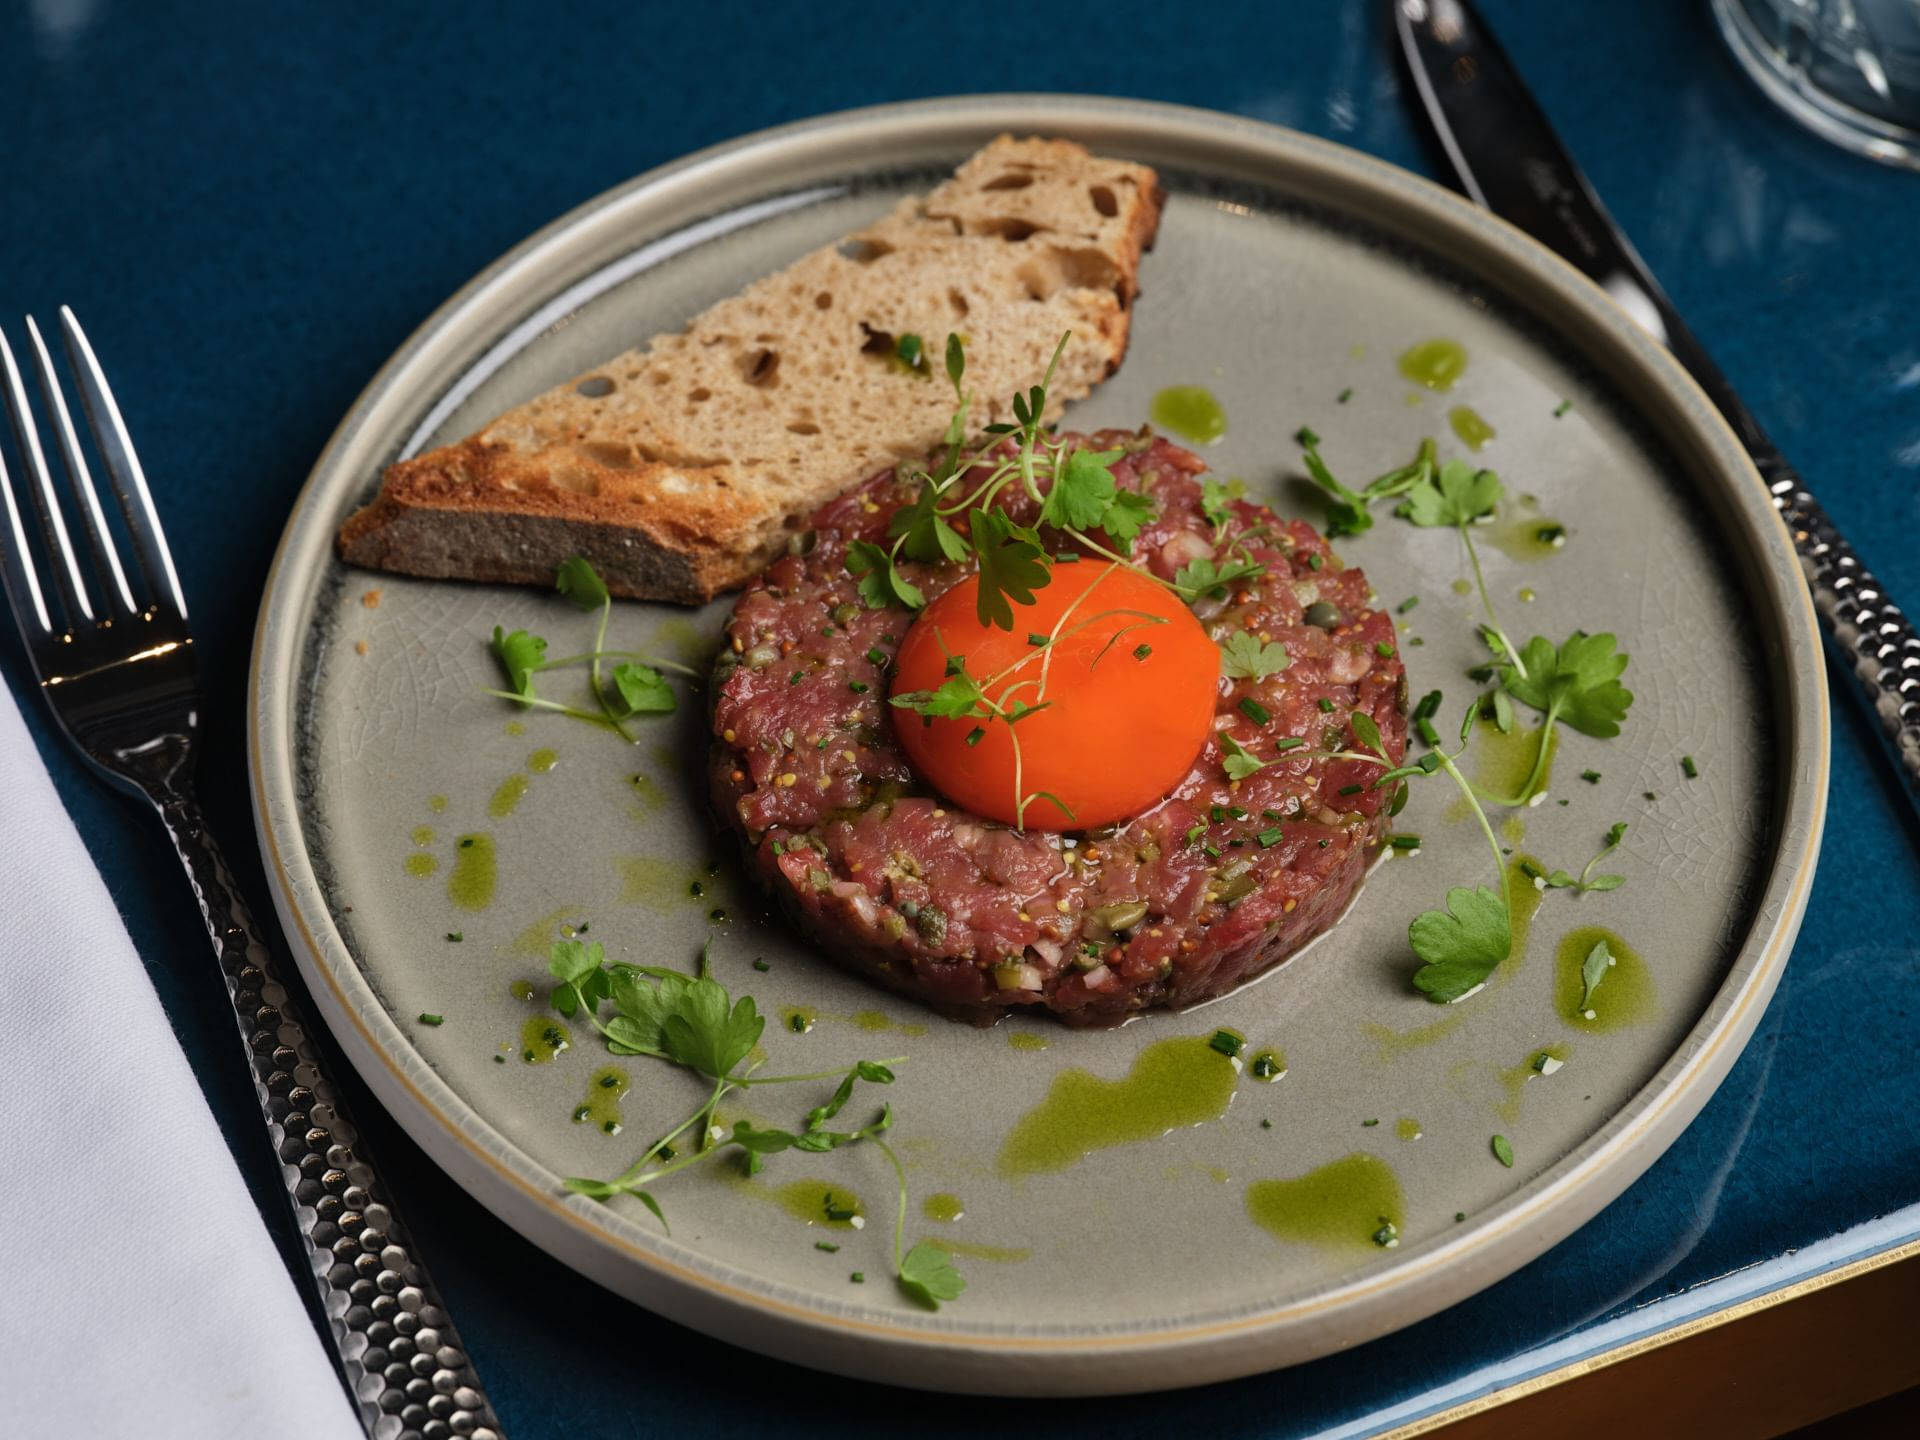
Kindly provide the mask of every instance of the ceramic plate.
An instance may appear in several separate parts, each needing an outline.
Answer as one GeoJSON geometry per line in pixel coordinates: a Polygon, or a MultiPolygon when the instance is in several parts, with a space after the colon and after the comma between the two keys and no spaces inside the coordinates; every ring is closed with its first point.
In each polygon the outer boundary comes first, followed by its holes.
{"type": "MultiPolygon", "coordinates": [[[[1197,1383],[1298,1362],[1408,1324],[1502,1277],[1569,1234],[1647,1168],[1703,1104],[1749,1037],[1783,966],[1812,877],[1826,784],[1826,706],[1813,619],[1783,531],[1737,443],[1680,370],[1586,282],[1516,232],[1424,181],[1334,145],[1220,114],[1103,100],[1003,97],[916,104],[814,120],[695,155],[599,198],[532,238],[443,306],[376,377],[334,436],[297,504],[274,567],[256,638],[251,729],[259,829],[280,912],[319,1008],[352,1062],[420,1144],[500,1218],[584,1274],[684,1324],[809,1365],[911,1385],[1007,1393],[1107,1392],[1197,1383]],[[1337,470],[1362,479],[1403,461],[1426,434],[1461,454],[1448,414],[1468,406],[1498,433],[1482,453],[1513,498],[1479,540],[1489,586],[1510,629],[1559,638],[1577,626],[1619,634],[1637,701],[1617,740],[1563,737],[1547,802],[1508,822],[1507,845],[1577,870],[1614,820],[1630,822],[1611,894],[1538,893],[1523,946],[1482,995],[1440,1010],[1410,990],[1406,923],[1451,885],[1487,883],[1491,857],[1440,781],[1420,786],[1400,824],[1426,838],[1418,856],[1384,863],[1335,932],[1263,980],[1196,1013],[1152,1015],[1113,1032],[1076,1032],[1028,1018],[977,1031],[865,987],[756,912],[702,801],[700,698],[626,747],[604,732],[491,699],[493,625],[586,638],[583,619],[553,595],[351,572],[333,559],[332,534],[390,461],[452,438],[866,221],[1000,131],[1064,135],[1158,167],[1171,194],[1122,371],[1068,417],[1073,426],[1137,425],[1163,386],[1207,386],[1230,418],[1208,461],[1284,511],[1321,514],[1298,480],[1297,426],[1312,425],[1337,470]],[[776,1069],[814,1070],[903,1055],[890,1095],[911,1186],[908,1236],[950,1242],[969,1281],[965,1297],[929,1314],[888,1283],[893,1177],[876,1149],[775,1158],[757,1181],[714,1163],[662,1184],[670,1233],[631,1199],[603,1205],[562,1192],[563,1176],[611,1176],[696,1102],[696,1082],[659,1062],[633,1060],[615,1134],[573,1118],[609,1057],[583,1026],[544,1064],[544,952],[564,927],[581,925],[617,959],[686,967],[711,926],[716,975],[773,1017],[763,1043],[776,1069]],[[1265,1084],[1244,1073],[1217,1115],[1182,1106],[1164,1136],[1098,1148],[1062,1169],[1018,1173],[1006,1140],[1069,1071],[1121,1083],[1149,1045],[1227,1027],[1284,1056],[1285,1076],[1265,1084]],[[1446,396],[1408,384],[1395,357],[1434,336],[1465,346],[1468,370],[1446,396]],[[1621,942],[1592,1023],[1569,1015],[1566,987],[1598,926],[1621,942]],[[498,873],[482,905],[473,853],[490,845],[498,873]],[[829,1224],[826,1191],[869,1223],[829,1224]],[[1548,521],[1566,529],[1558,550],[1532,542],[1548,521]]],[[[1389,519],[1342,547],[1390,605],[1417,595],[1402,637],[1414,694],[1444,686],[1454,715],[1477,651],[1458,537],[1389,519]]],[[[728,607],[618,606],[618,643],[703,661],[728,607]]],[[[753,1108],[768,1124],[796,1121],[813,1095],[756,1091],[753,1108]]]]}

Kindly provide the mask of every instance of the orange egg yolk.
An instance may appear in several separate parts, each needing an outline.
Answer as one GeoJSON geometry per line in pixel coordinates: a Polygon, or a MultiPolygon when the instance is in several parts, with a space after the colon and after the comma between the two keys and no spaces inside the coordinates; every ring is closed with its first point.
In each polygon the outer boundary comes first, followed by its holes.
{"type": "Polygon", "coordinates": [[[930,717],[895,705],[896,732],[914,765],[939,791],[967,810],[1008,824],[1049,831],[1078,830],[1131,818],[1154,805],[1185,775],[1207,739],[1215,713],[1220,653],[1181,599],[1130,566],[1084,560],[1055,566],[1031,605],[1014,604],[1011,631],[984,624],[977,617],[978,578],[970,577],[929,604],[908,632],[899,651],[891,693],[896,698],[948,689],[943,697],[963,701],[970,682],[980,690],[969,715],[930,717]]]}

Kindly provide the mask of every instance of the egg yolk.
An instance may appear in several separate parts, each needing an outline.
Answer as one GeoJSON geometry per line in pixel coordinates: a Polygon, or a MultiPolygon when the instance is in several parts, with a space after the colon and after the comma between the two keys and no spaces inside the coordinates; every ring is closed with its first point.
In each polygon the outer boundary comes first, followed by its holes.
{"type": "Polygon", "coordinates": [[[977,617],[978,578],[972,576],[931,602],[909,630],[898,653],[892,697],[947,690],[942,698],[962,702],[970,681],[980,689],[970,715],[929,717],[898,705],[892,712],[901,742],[918,771],[941,792],[968,811],[1013,825],[1049,831],[1078,830],[1132,818],[1160,800],[1185,775],[1207,739],[1215,713],[1220,653],[1180,598],[1130,566],[1086,560],[1057,565],[1030,605],[1014,604],[1012,631],[984,624],[977,617]]]}

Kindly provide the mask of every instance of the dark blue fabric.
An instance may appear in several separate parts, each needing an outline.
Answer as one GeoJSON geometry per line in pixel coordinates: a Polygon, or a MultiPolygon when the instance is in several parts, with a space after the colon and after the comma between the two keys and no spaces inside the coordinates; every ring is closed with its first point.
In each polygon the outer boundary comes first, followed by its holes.
{"type": "MultiPolygon", "coordinates": [[[[257,896],[241,732],[246,649],[268,558],[304,472],[367,377],[433,307],[503,249],[599,190],[699,146],[819,111],[957,90],[1063,90],[1165,99],[1279,121],[1431,173],[1404,104],[1379,7],[1361,3],[1100,5],[702,4],[277,5],[39,0],[0,10],[0,316],[75,304],[108,364],[173,534],[212,690],[208,767],[218,821],[257,896]]],[[[546,1258],[464,1198],[363,1096],[360,1108],[514,1436],[964,1434],[1000,1426],[1050,1434],[1299,1436],[1371,1413],[1602,1318],[1798,1248],[1920,1197],[1920,1133],[1910,1092],[1920,868],[1911,831],[1861,720],[1839,704],[1830,828],[1810,913],[1781,994],[1723,1092],[1653,1171],[1578,1235],[1490,1292],[1409,1331],[1314,1366],[1192,1393],[1067,1405],[928,1399],[797,1371],[689,1334],[614,1299],[546,1258]]],[[[1704,0],[1556,6],[1484,1],[1574,151],[1694,326],[1893,591],[1920,606],[1920,330],[1919,179],[1845,156],[1797,130],[1749,88],[1712,35],[1704,0]]],[[[147,819],[94,786],[30,710],[60,787],[124,912],[247,1176],[269,1211],[281,1204],[191,900],[147,819]]],[[[9,639],[0,666],[25,696],[25,668],[9,639]]]]}

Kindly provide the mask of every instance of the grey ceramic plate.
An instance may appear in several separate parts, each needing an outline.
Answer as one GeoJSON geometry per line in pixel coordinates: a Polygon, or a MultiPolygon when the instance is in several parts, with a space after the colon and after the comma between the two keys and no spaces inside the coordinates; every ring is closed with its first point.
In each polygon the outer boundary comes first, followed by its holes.
{"type": "MultiPolygon", "coordinates": [[[[1403,1326],[1492,1282],[1569,1234],[1648,1166],[1706,1100],[1747,1040],[1784,964],[1812,874],[1825,793],[1826,708],[1813,621],[1784,534],[1735,441],[1678,369],[1584,281],[1508,227],[1420,180],[1344,149],[1224,115],[1111,101],[1013,97],[919,104],[810,121],[693,156],[589,203],[502,259],[435,314],[370,384],[324,453],[287,527],[260,619],[251,700],[259,830],[282,916],[323,1015],[367,1082],[441,1165],[510,1225],[592,1278],[684,1323],[806,1364],[913,1385],[1024,1393],[1116,1391],[1202,1382],[1296,1362],[1403,1326]],[[754,911],[725,869],[699,793],[699,701],[628,749],[604,733],[487,698],[493,624],[585,638],[581,618],[550,595],[350,573],[332,559],[331,534],[389,461],[454,436],[863,222],[1000,130],[1068,135],[1160,167],[1171,194],[1123,372],[1069,417],[1073,425],[1137,424],[1160,386],[1208,385],[1231,416],[1210,461],[1286,511],[1303,508],[1292,432],[1311,423],[1336,467],[1361,478],[1402,460],[1466,404],[1499,431],[1483,458],[1526,495],[1482,541],[1489,583],[1510,627],[1560,638],[1576,625],[1620,634],[1637,703],[1618,740],[1564,739],[1549,803],[1524,813],[1524,851],[1576,870],[1614,819],[1631,821],[1614,894],[1545,896],[1521,955],[1486,993],[1442,1012],[1409,991],[1405,925],[1448,886],[1487,880],[1487,852],[1437,782],[1420,789],[1401,823],[1428,838],[1419,856],[1383,865],[1338,931],[1267,979],[1204,1010],[1086,1034],[1023,1020],[986,1032],[950,1024],[865,988],[754,911]],[[718,904],[715,971],[776,1017],[764,1042],[777,1068],[815,1070],[874,1055],[906,1055],[891,1095],[913,1190],[909,1232],[961,1243],[967,1295],[932,1315],[886,1283],[891,1177],[878,1152],[776,1158],[761,1183],[690,1171],[661,1189],[671,1235],[631,1200],[604,1206],[561,1193],[562,1176],[614,1174],[696,1096],[685,1075],[635,1060],[618,1136],[569,1120],[607,1056],[589,1035],[543,1066],[521,1059],[523,1027],[539,1008],[544,947],[570,921],[624,960],[689,964],[718,904]],[[1242,1078],[1224,1115],[1048,1173],[1009,1177],[999,1159],[1008,1132],[1070,1067],[1119,1080],[1147,1045],[1222,1025],[1285,1052],[1288,1073],[1270,1085],[1242,1078]],[[1599,1029],[1565,1018],[1557,951],[1586,926],[1616,930],[1642,959],[1638,982],[1619,970],[1599,1029]],[[1400,1198],[1322,1185],[1334,1237],[1280,1239],[1248,1218],[1250,1185],[1330,1174],[1392,1179],[1400,1198]],[[1434,335],[1464,343],[1471,366],[1450,397],[1413,391],[1394,357],[1434,335]],[[453,899],[461,836],[479,832],[498,852],[498,887],[482,910],[453,899]],[[780,1202],[789,1181],[857,1197],[873,1223],[837,1232],[780,1202]],[[1498,542],[1544,517],[1566,525],[1568,543],[1546,559],[1498,542]],[[1398,1247],[1373,1245],[1374,1210],[1395,1212],[1398,1247]],[[1564,1046],[1565,1068],[1530,1079],[1529,1056],[1564,1046]],[[922,1213],[933,1194],[957,1197],[960,1219],[922,1213]],[[787,1006],[818,1012],[807,1034],[784,1028],[787,1006]],[[1511,1169],[1489,1153],[1495,1132],[1511,1139],[1511,1169]]],[[[1388,519],[1346,548],[1389,604],[1416,593],[1405,650],[1416,693],[1440,685],[1462,702],[1475,650],[1458,540],[1388,519]]],[[[618,641],[700,658],[724,614],[621,605],[618,641]]],[[[767,1120],[796,1117],[812,1097],[758,1093],[767,1120]]]]}

